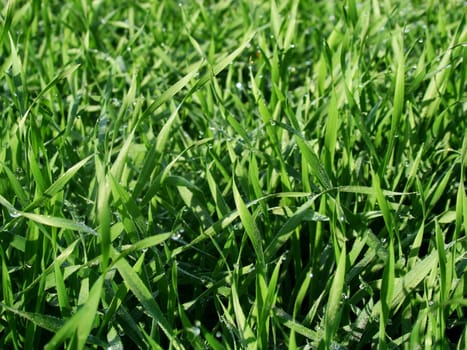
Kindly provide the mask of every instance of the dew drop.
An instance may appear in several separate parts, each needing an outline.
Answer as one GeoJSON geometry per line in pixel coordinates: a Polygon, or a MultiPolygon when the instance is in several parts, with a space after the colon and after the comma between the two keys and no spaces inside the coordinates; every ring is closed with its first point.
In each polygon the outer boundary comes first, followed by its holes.
{"type": "Polygon", "coordinates": [[[194,327],[193,326],[192,331],[195,336],[199,336],[201,332],[200,328],[198,327],[194,327]]]}
{"type": "Polygon", "coordinates": [[[12,218],[16,218],[20,216],[21,214],[16,210],[11,210],[9,213],[9,214],[12,218]]]}
{"type": "Polygon", "coordinates": [[[117,98],[113,98],[112,97],[111,102],[114,107],[120,107],[121,103],[117,98]]]}

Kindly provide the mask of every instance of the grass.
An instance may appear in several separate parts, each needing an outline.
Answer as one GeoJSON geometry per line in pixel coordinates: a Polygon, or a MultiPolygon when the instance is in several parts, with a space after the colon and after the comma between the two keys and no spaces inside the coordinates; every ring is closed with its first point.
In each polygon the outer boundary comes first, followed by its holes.
{"type": "Polygon", "coordinates": [[[0,348],[93,349],[104,348],[289,349],[465,349],[467,199],[465,189],[467,155],[466,100],[466,51],[465,4],[461,1],[327,1],[168,1],[128,3],[104,1],[5,1],[1,11],[0,56],[2,90],[0,94],[0,228],[1,291],[0,296],[0,348]]]}

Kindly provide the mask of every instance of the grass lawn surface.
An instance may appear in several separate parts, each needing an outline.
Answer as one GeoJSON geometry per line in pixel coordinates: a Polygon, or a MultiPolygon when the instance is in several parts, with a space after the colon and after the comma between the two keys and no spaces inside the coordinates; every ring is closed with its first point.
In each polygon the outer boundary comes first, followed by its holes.
{"type": "Polygon", "coordinates": [[[0,349],[370,349],[466,349],[467,198],[466,194],[467,134],[467,44],[466,3],[460,0],[443,1],[349,0],[345,1],[253,0],[110,1],[106,0],[37,1],[2,0],[0,15],[0,349]]]}

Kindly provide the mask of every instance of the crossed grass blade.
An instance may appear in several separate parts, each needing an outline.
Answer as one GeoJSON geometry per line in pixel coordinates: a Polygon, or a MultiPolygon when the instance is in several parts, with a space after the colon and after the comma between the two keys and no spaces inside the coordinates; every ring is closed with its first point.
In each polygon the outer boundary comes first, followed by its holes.
{"type": "Polygon", "coordinates": [[[66,322],[56,333],[53,338],[49,341],[45,347],[46,350],[59,348],[66,339],[71,339],[71,346],[77,349],[82,349],[86,346],[87,339],[93,327],[99,302],[101,297],[104,280],[103,276],[100,276],[91,289],[88,299],[81,309],[70,318],[66,322]]]}
{"type": "Polygon", "coordinates": [[[159,306],[153,297],[150,291],[125,258],[121,258],[113,262],[113,264],[118,270],[128,287],[137,298],[147,311],[154,319],[161,328],[172,344],[176,348],[182,349],[185,347],[182,346],[174,335],[173,329],[162,312],[159,306]]]}

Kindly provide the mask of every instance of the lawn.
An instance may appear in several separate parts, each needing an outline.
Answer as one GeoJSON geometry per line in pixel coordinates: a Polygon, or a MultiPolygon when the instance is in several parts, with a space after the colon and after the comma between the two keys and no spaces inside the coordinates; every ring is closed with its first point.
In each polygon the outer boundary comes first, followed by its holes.
{"type": "Polygon", "coordinates": [[[180,0],[126,2],[101,0],[41,1],[3,0],[0,12],[0,250],[1,273],[0,308],[0,349],[354,349],[467,349],[467,238],[466,166],[467,162],[467,46],[466,3],[460,0],[430,1],[180,0]]]}

